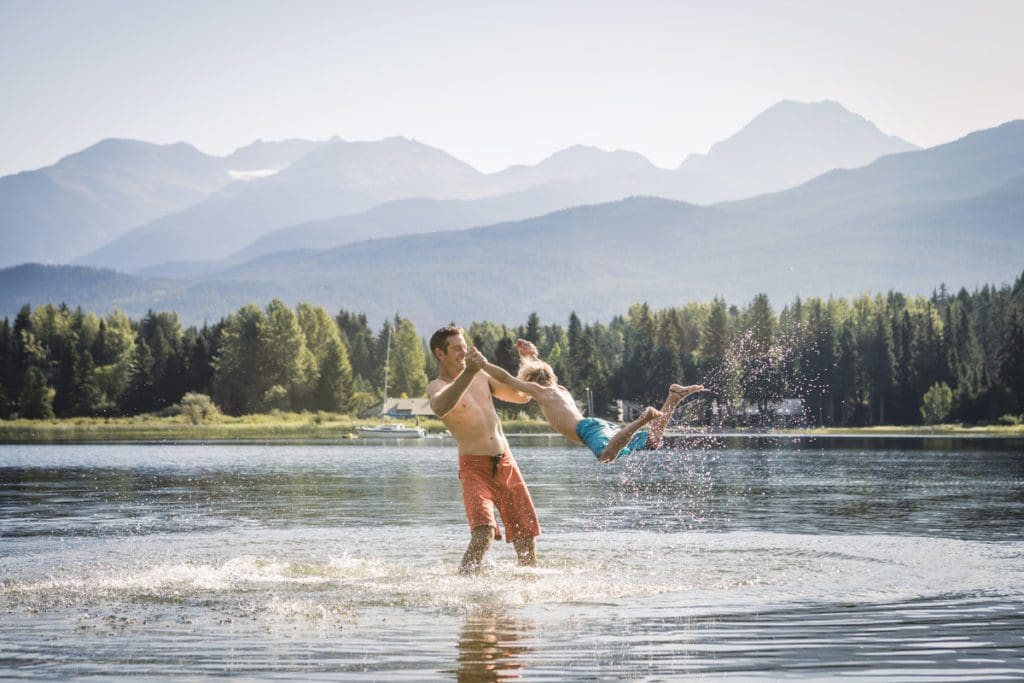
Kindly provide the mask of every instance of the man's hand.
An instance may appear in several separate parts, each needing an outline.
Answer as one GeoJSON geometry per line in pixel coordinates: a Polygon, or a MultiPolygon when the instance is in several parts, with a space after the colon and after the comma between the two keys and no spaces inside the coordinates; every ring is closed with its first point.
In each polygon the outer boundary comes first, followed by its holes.
{"type": "Polygon", "coordinates": [[[481,370],[488,362],[485,357],[478,349],[474,348],[467,353],[465,360],[467,369],[468,369],[474,372],[481,370]]]}
{"type": "Polygon", "coordinates": [[[515,344],[515,347],[521,358],[536,358],[538,355],[538,350],[532,342],[524,339],[518,339],[515,344]]]}

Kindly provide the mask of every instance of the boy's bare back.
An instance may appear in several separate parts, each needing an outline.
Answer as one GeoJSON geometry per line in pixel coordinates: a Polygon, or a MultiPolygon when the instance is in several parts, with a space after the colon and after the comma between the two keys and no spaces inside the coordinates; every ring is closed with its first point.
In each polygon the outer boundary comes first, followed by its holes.
{"type": "Polygon", "coordinates": [[[581,443],[577,433],[577,425],[583,418],[571,394],[566,388],[559,385],[548,387],[534,383],[530,383],[537,387],[539,391],[533,395],[545,418],[559,433],[576,443],[581,443]]]}

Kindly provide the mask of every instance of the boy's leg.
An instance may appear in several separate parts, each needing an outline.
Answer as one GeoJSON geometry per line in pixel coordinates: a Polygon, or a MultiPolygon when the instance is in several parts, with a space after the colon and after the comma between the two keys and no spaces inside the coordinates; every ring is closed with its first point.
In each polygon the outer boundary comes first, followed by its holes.
{"type": "Polygon", "coordinates": [[[649,432],[648,449],[655,450],[660,447],[663,435],[673,412],[680,401],[691,394],[703,391],[703,385],[696,385],[684,386],[677,384],[672,384],[665,402],[661,409],[661,415],[652,422],[649,432]]]}
{"type": "Polygon", "coordinates": [[[627,425],[615,433],[600,455],[599,460],[604,463],[612,462],[618,457],[618,453],[627,445],[639,429],[646,424],[661,417],[661,413],[649,405],[637,419],[627,425]]]}

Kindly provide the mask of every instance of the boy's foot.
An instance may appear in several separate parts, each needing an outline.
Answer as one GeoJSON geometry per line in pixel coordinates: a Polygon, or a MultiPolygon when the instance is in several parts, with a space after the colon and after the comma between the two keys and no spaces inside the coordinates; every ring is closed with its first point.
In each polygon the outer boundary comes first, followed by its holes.
{"type": "Polygon", "coordinates": [[[645,424],[663,415],[663,413],[651,406],[647,406],[639,417],[641,424],[645,424]]]}
{"type": "MultiPolygon", "coordinates": [[[[663,412],[651,406],[647,406],[634,422],[630,426],[636,425],[637,430],[638,428],[664,415],[663,412]]],[[[605,452],[598,456],[599,461],[603,463],[609,463],[613,462],[618,458],[619,452],[615,451],[613,452],[608,449],[611,447],[606,447],[605,452]]]]}
{"type": "Polygon", "coordinates": [[[669,389],[669,393],[676,399],[680,401],[693,394],[698,393],[704,390],[704,385],[691,385],[685,386],[677,384],[672,384],[669,389]]]}

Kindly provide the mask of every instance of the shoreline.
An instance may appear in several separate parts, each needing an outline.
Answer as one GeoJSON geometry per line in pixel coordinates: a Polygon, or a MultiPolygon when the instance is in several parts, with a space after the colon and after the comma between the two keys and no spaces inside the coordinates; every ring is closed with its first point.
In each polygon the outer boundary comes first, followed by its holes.
{"type": "MultiPolygon", "coordinates": [[[[135,442],[273,442],[344,443],[395,443],[394,440],[358,437],[358,427],[375,425],[379,421],[324,414],[279,414],[235,417],[220,417],[213,421],[191,424],[178,417],[160,417],[149,415],[121,418],[76,418],[45,420],[0,420],[0,444],[135,442]]],[[[889,426],[854,428],[785,428],[669,429],[665,438],[688,440],[718,438],[751,440],[854,439],[967,439],[1024,440],[1024,425],[1008,426],[987,426],[937,425],[926,427],[889,426]]],[[[506,434],[512,441],[522,443],[533,441],[545,445],[569,445],[568,440],[551,430],[543,420],[503,420],[506,434]]],[[[428,430],[427,439],[409,439],[409,445],[453,443],[439,420],[422,420],[419,425],[428,430]]]]}

